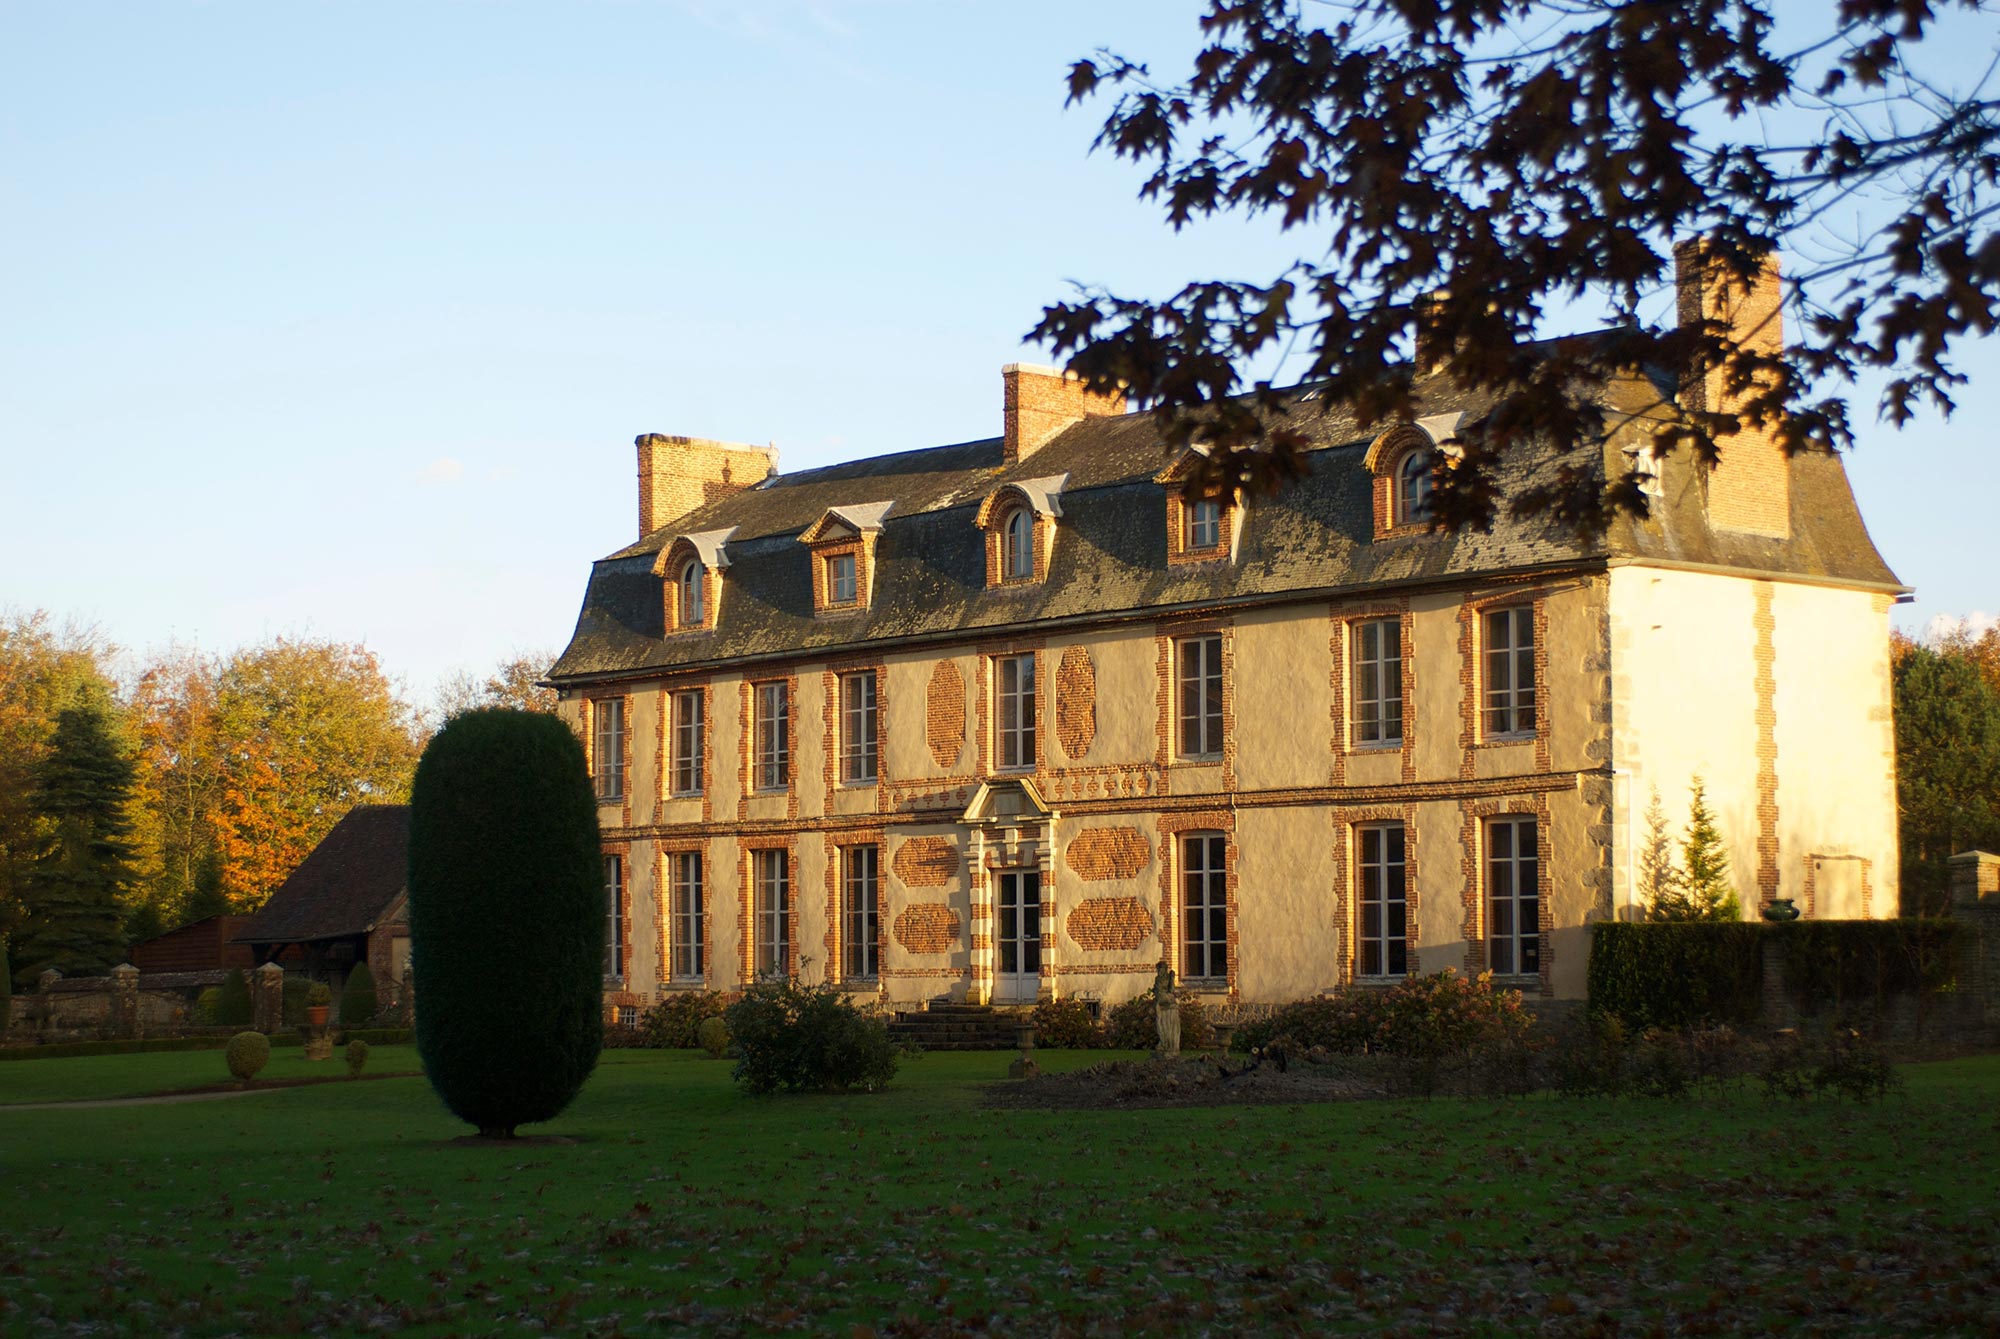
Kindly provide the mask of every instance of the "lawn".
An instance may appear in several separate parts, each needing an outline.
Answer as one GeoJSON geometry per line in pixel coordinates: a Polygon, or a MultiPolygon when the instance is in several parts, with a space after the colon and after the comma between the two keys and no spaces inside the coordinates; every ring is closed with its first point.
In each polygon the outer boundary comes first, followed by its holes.
{"type": "MultiPolygon", "coordinates": [[[[909,1064],[887,1094],[754,1100],[734,1091],[725,1066],[686,1053],[611,1052],[572,1110],[548,1128],[574,1145],[467,1146],[419,1078],[317,1086],[195,1104],[0,1113],[0,1332],[330,1332],[1007,1334],[1148,1332],[1625,1335],[1657,1333],[1987,1334],[2000,1308],[2000,1059],[1988,1057],[1908,1068],[1906,1093],[1878,1108],[1774,1105],[1746,1096],[1687,1104],[1602,1100],[1371,1102],[1316,1106],[1050,1113],[984,1109],[979,1088],[1002,1077],[1008,1055],[934,1055],[909,1064]]],[[[103,1093],[128,1082],[130,1060],[175,1062],[148,1073],[170,1088],[208,1081],[221,1058],[199,1054],[17,1062],[0,1067],[0,1101],[28,1081],[41,1093],[103,1093]]],[[[1101,1057],[1043,1053],[1054,1064],[1101,1057]]]]}

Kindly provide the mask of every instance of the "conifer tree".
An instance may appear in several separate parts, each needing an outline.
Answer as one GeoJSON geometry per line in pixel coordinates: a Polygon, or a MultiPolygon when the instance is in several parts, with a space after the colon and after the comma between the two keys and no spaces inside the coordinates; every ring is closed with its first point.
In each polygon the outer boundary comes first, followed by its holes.
{"type": "Polygon", "coordinates": [[[1732,921],[1741,919],[1741,904],[1731,882],[1729,857],[1713,813],[1707,805],[1703,780],[1697,776],[1692,783],[1689,822],[1683,841],[1681,867],[1675,879],[1675,914],[1655,919],[1706,921],[1732,921]]]}
{"type": "Polygon", "coordinates": [[[1638,870],[1639,894],[1645,905],[1647,920],[1685,919],[1671,913],[1678,905],[1677,875],[1668,823],[1658,790],[1653,787],[1645,814],[1646,833],[1639,851],[1638,870]]]}
{"type": "Polygon", "coordinates": [[[123,958],[122,904],[136,882],[129,807],[135,778],[133,759],[115,732],[108,696],[85,689],[58,717],[48,753],[37,769],[31,804],[42,839],[22,889],[26,919],[15,945],[22,967],[35,974],[52,966],[67,973],[102,972],[123,958]]]}

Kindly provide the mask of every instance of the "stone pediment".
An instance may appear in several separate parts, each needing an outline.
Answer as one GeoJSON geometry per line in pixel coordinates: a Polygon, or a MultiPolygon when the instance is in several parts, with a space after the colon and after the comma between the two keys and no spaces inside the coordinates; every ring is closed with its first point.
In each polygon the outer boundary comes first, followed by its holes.
{"type": "Polygon", "coordinates": [[[1043,822],[1056,816],[1029,778],[997,778],[982,783],[963,815],[962,821],[968,824],[1011,826],[1043,822]]]}

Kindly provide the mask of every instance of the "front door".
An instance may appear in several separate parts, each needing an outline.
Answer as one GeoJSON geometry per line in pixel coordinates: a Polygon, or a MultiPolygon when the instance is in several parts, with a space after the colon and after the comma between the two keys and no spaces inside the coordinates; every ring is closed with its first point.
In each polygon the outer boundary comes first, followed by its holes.
{"type": "Polygon", "coordinates": [[[998,958],[995,986],[996,1003],[1033,1003],[1039,994],[1042,939],[1040,877],[1036,870],[1002,872],[999,876],[996,943],[998,958]]]}

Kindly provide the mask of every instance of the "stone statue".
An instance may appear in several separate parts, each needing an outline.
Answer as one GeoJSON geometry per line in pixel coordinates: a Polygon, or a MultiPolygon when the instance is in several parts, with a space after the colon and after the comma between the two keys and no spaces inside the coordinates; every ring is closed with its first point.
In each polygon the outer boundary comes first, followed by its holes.
{"type": "Polygon", "coordinates": [[[1157,967],[1153,989],[1159,1045],[1155,1055],[1168,1059],[1177,1058],[1180,1048],[1180,1024],[1175,986],[1175,974],[1167,962],[1161,959],[1157,967]]]}

